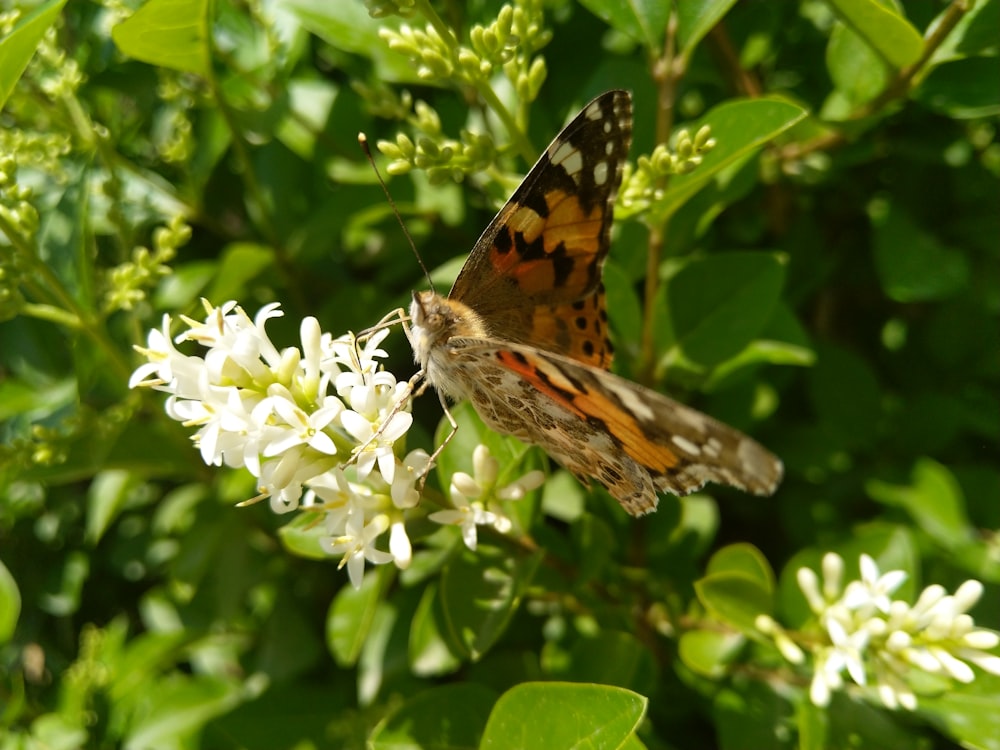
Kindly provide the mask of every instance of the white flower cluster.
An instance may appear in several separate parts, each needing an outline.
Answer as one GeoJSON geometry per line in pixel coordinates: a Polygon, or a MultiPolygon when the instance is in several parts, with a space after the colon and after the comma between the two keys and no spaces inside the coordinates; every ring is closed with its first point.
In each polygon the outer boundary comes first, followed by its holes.
{"type": "MultiPolygon", "coordinates": [[[[216,308],[205,302],[206,316],[203,322],[182,317],[187,329],[171,340],[171,317],[165,314],[161,329],[150,331],[146,347],[136,349],[149,360],[134,371],[129,387],[145,386],[170,393],[165,409],[170,417],[198,430],[193,439],[207,465],[244,468],[258,479],[259,499],[268,498],[273,511],[283,513],[302,508],[324,513],[326,535],[320,542],[328,553],[341,557],[353,585],[360,586],[366,561],[376,565],[391,562],[404,569],[411,560],[411,544],[405,526],[408,511],[416,507],[431,458],[422,450],[412,450],[401,460],[396,454],[397,445],[413,423],[409,408],[413,388],[380,367],[386,352],[379,347],[389,331],[386,327],[361,340],[350,334],[338,337],[322,332],[315,318],[305,318],[300,326],[301,350],[291,347],[279,351],[263,329],[268,319],[282,316],[277,304],[265,305],[252,320],[233,301],[216,308]],[[182,354],[173,344],[191,340],[206,348],[205,357],[182,354]],[[385,531],[389,531],[387,550],[376,544],[385,531]]],[[[463,539],[474,548],[476,523],[509,529],[509,521],[496,509],[483,509],[471,528],[462,521],[463,539]]],[[[472,495],[451,493],[459,510],[432,514],[431,518],[447,524],[457,523],[449,514],[462,513],[472,495]]],[[[537,486],[532,473],[511,487],[537,486]]],[[[495,497],[502,497],[487,480],[479,479],[495,497]]],[[[477,466],[493,460],[486,451],[477,466]]],[[[467,486],[462,474],[454,480],[467,486]]]]}
{"type": "MultiPolygon", "coordinates": [[[[1000,644],[1000,633],[977,627],[968,612],[983,594],[983,585],[977,580],[966,580],[951,596],[940,584],[927,587],[913,604],[890,598],[908,577],[903,570],[881,574],[875,561],[867,555],[860,555],[861,580],[852,581],[842,588],[844,561],[839,555],[827,552],[822,561],[822,583],[813,569],[799,568],[797,581],[824,634],[821,639],[806,639],[814,662],[809,698],[816,706],[827,706],[833,692],[844,688],[844,671],[856,685],[867,686],[871,678],[881,701],[887,708],[914,710],[918,701],[906,677],[915,670],[968,683],[976,677],[971,665],[1000,676],[1000,657],[986,652],[1000,644]]],[[[769,616],[758,617],[757,628],[771,637],[785,658],[799,665],[806,660],[801,646],[769,616]]]]}

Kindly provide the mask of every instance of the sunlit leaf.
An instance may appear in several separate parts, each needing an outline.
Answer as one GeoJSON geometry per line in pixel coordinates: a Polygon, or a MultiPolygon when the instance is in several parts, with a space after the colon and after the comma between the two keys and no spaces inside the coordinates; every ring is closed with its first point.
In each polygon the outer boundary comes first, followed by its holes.
{"type": "Polygon", "coordinates": [[[49,0],[38,5],[21,19],[10,34],[0,40],[0,110],[2,110],[7,100],[35,52],[44,34],[54,22],[67,0],[49,0]]]}
{"type": "Polygon", "coordinates": [[[480,747],[484,750],[548,750],[552,748],[619,748],[634,731],[646,710],[647,698],[622,688],[597,685],[548,682],[520,684],[503,694],[497,702],[490,716],[480,747]]]}
{"type": "Polygon", "coordinates": [[[150,64],[202,75],[207,74],[210,64],[208,20],[209,0],[149,0],[127,19],[112,29],[112,37],[119,48],[126,55],[150,64]]]}
{"type": "Polygon", "coordinates": [[[896,12],[893,5],[875,0],[829,0],[830,4],[835,8],[839,16],[887,62],[895,68],[901,68],[916,62],[923,50],[923,40],[919,32],[904,18],[896,12]]]}

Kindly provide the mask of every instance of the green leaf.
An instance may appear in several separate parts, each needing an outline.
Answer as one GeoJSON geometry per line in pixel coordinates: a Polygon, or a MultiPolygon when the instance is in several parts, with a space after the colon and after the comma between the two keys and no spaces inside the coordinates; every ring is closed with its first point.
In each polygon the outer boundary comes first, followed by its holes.
{"type": "MultiPolygon", "coordinates": [[[[772,253],[720,253],[692,260],[666,282],[665,291],[668,306],[669,324],[675,345],[689,361],[710,367],[739,353],[763,330],[780,296],[785,274],[783,261],[772,253]]],[[[677,352],[669,349],[662,364],[669,364],[677,352]]]]}
{"type": "Polygon", "coordinates": [[[453,750],[477,748],[491,710],[498,699],[496,692],[480,684],[464,682],[460,684],[447,685],[425,690],[410,698],[380,722],[368,739],[367,747],[371,750],[417,750],[421,748],[447,748],[453,750]]]}
{"type": "Polygon", "coordinates": [[[21,19],[10,33],[0,41],[0,111],[5,105],[7,100],[31,59],[46,31],[52,26],[67,0],[50,0],[39,5],[21,19]]]}
{"type": "MultiPolygon", "coordinates": [[[[33,741],[38,743],[41,747],[50,748],[54,750],[72,750],[76,748],[85,747],[90,735],[85,725],[86,719],[82,715],[70,716],[63,714],[49,713],[38,717],[31,725],[31,736],[33,741]]],[[[10,747],[18,748],[16,744],[10,747]]]]}
{"type": "Polygon", "coordinates": [[[679,0],[676,4],[678,24],[677,33],[677,43],[680,48],[688,57],[703,38],[725,15],[735,4],[736,0],[679,0]]]}
{"type": "Polygon", "coordinates": [[[130,17],[112,29],[112,37],[115,43],[124,54],[146,63],[204,76],[208,74],[210,64],[208,18],[209,0],[149,0],[130,17]]]}
{"type": "MultiPolygon", "coordinates": [[[[88,166],[74,166],[67,170],[71,176],[65,188],[61,193],[57,205],[43,214],[39,242],[39,256],[59,279],[64,287],[86,312],[95,309],[94,298],[93,262],[90,253],[93,249],[87,246],[87,233],[90,220],[91,182],[93,175],[88,166]]],[[[77,361],[87,356],[96,357],[96,353],[78,353],[77,361]]],[[[82,392],[87,390],[85,382],[80,382],[79,387],[82,392]]]]}
{"type": "Polygon", "coordinates": [[[1000,64],[996,56],[965,59],[948,63],[937,67],[924,79],[914,94],[916,99],[931,109],[957,119],[974,119],[994,117],[1000,114],[1000,89],[995,83],[1000,73],[1000,64]]]}
{"type": "MultiPolygon", "coordinates": [[[[891,72],[882,58],[866,43],[864,39],[848,26],[839,24],[832,30],[826,53],[826,65],[837,92],[843,97],[836,102],[843,108],[842,114],[846,115],[854,108],[873,99],[883,91],[890,80],[891,72]]],[[[832,114],[826,107],[823,112],[824,116],[832,114]]]]}
{"type": "Polygon", "coordinates": [[[414,83],[420,81],[415,69],[405,56],[391,50],[379,35],[379,29],[384,27],[391,28],[398,26],[398,20],[393,18],[374,19],[368,13],[363,3],[355,2],[330,2],[326,0],[283,0],[282,7],[295,15],[303,26],[336,49],[368,57],[374,63],[373,79],[383,82],[414,83]]]}
{"type": "Polygon", "coordinates": [[[408,647],[409,664],[414,674],[424,677],[448,674],[457,670],[461,665],[461,661],[449,647],[449,642],[442,631],[448,627],[442,620],[439,605],[438,586],[436,582],[431,582],[424,589],[419,603],[410,625],[408,647]]]}
{"type": "Polygon", "coordinates": [[[718,573],[707,575],[695,582],[695,591],[702,604],[716,617],[746,632],[756,632],[755,621],[760,614],[770,615],[773,610],[773,593],[752,577],[738,573],[718,573]]]}
{"type": "Polygon", "coordinates": [[[904,508],[927,534],[949,549],[968,544],[971,539],[972,528],[966,514],[965,503],[961,488],[954,476],[946,467],[929,458],[919,458],[913,470],[910,485],[899,486],[876,480],[870,480],[866,485],[866,491],[872,499],[885,504],[904,508]]]}
{"type": "Polygon", "coordinates": [[[582,517],[585,511],[587,492],[581,483],[567,471],[554,471],[542,487],[542,507],[545,514],[566,523],[570,523],[582,517]]]}
{"type": "Polygon", "coordinates": [[[21,598],[17,583],[5,565],[0,559],[0,645],[7,643],[13,635],[21,610],[21,598]]]}
{"type": "Polygon", "coordinates": [[[622,345],[634,344],[637,339],[638,332],[642,330],[642,306],[633,281],[625,273],[622,268],[610,260],[604,265],[603,282],[606,293],[606,307],[609,312],[610,320],[616,343],[622,342],[623,337],[636,337],[631,340],[626,338],[622,345]]]}
{"type": "Polygon", "coordinates": [[[997,697],[1000,693],[1000,677],[991,674],[979,673],[973,683],[944,692],[937,696],[920,697],[918,713],[927,717],[946,734],[963,747],[981,750],[1000,750],[1000,714],[997,710],[997,697]]]}
{"type": "MultiPolygon", "coordinates": [[[[451,413],[458,426],[457,432],[439,456],[437,464],[438,475],[441,486],[447,488],[454,472],[461,471],[474,476],[473,463],[472,459],[474,450],[479,444],[485,444],[500,466],[500,473],[498,479],[498,486],[502,486],[507,473],[518,468],[528,448],[516,438],[499,434],[486,426],[468,401],[451,406],[451,413]]],[[[440,422],[435,435],[435,445],[441,445],[453,429],[445,416],[440,422]]]]}
{"type": "Polygon", "coordinates": [[[445,566],[441,579],[441,602],[453,642],[473,660],[480,658],[502,635],[529,585],[544,554],[544,550],[516,557],[497,549],[480,545],[475,553],[465,549],[445,566]]]}
{"type": "Polygon", "coordinates": [[[238,242],[227,245],[221,252],[221,261],[213,281],[206,294],[207,298],[218,305],[228,300],[239,300],[249,296],[248,283],[274,265],[274,250],[267,246],[246,242],[238,242]]]}
{"type": "Polygon", "coordinates": [[[34,382],[27,382],[7,374],[6,379],[0,381],[0,421],[6,421],[18,415],[25,415],[34,421],[38,421],[76,402],[77,398],[76,383],[74,379],[67,378],[54,381],[38,380],[34,382]]]}
{"type": "Polygon", "coordinates": [[[658,55],[670,10],[670,4],[659,0],[631,0],[625,3],[618,0],[581,0],[581,4],[617,31],[643,45],[650,54],[658,55]]]}
{"type": "Polygon", "coordinates": [[[652,223],[661,223],[724,169],[748,157],[778,135],[805,117],[808,112],[802,107],[777,97],[763,97],[752,100],[733,100],[720,104],[696,122],[684,125],[693,134],[703,125],[709,125],[718,144],[705,155],[703,162],[689,174],[673,176],[663,198],[654,205],[652,223]]]}
{"type": "Polygon", "coordinates": [[[725,687],[716,695],[713,704],[713,722],[718,732],[718,750],[744,750],[749,747],[758,750],[780,750],[789,747],[789,743],[775,729],[788,724],[791,707],[782,693],[761,682],[747,681],[736,689],[725,687]]]}
{"type": "Polygon", "coordinates": [[[695,673],[717,680],[726,673],[730,664],[746,644],[746,638],[741,633],[703,630],[686,630],[681,636],[678,645],[678,655],[682,662],[695,673]]]}
{"type": "Polygon", "coordinates": [[[74,551],[65,557],[61,565],[48,571],[48,584],[39,597],[39,605],[43,611],[56,616],[67,616],[79,610],[84,585],[89,577],[91,568],[90,558],[81,551],[74,551]]]}
{"type": "Polygon", "coordinates": [[[480,746],[481,750],[550,750],[554,748],[573,748],[577,750],[610,750],[618,748],[634,733],[645,712],[648,701],[645,697],[624,689],[599,685],[548,682],[544,683],[522,683],[503,694],[497,702],[490,716],[480,746]]]}
{"type": "Polygon", "coordinates": [[[877,425],[881,409],[881,388],[868,362],[850,351],[827,344],[817,347],[817,363],[808,373],[808,389],[813,406],[819,418],[819,424],[823,431],[841,444],[843,449],[852,449],[869,445],[875,440],[877,425]]]}
{"type": "Polygon", "coordinates": [[[888,206],[884,215],[873,219],[875,233],[874,246],[876,267],[884,292],[894,301],[906,303],[943,299],[954,295],[968,286],[970,273],[967,259],[961,250],[944,246],[934,235],[920,227],[899,208],[888,206]]]}
{"type": "Polygon", "coordinates": [[[893,5],[875,0],[829,0],[830,5],[834,8],[843,21],[856,33],[890,65],[897,69],[913,64],[918,60],[923,50],[923,40],[919,32],[904,18],[897,13],[893,5]]]}
{"type": "Polygon", "coordinates": [[[769,593],[773,593],[775,586],[775,574],[767,559],[759,549],[748,543],[735,543],[727,546],[717,551],[709,561],[706,571],[707,574],[732,573],[744,575],[756,581],[769,593]]]}
{"type": "Polygon", "coordinates": [[[801,367],[809,367],[815,364],[816,356],[811,347],[808,335],[790,307],[785,301],[779,299],[763,331],[739,353],[714,367],[708,379],[701,385],[701,389],[708,393],[725,388],[732,383],[745,377],[747,373],[762,364],[770,364],[801,367]]]}
{"type": "Polygon", "coordinates": [[[644,693],[653,690],[658,680],[657,665],[650,650],[632,634],[619,631],[603,631],[592,637],[582,637],[574,643],[571,656],[571,665],[565,677],[574,682],[590,682],[621,687],[644,693]]]}
{"type": "Polygon", "coordinates": [[[360,588],[356,589],[350,585],[344,585],[331,602],[326,619],[326,644],[340,666],[345,667],[356,664],[369,633],[379,605],[389,584],[393,579],[392,570],[385,565],[366,572],[360,588]]]}
{"type": "Polygon", "coordinates": [[[320,539],[327,535],[322,525],[317,523],[317,519],[309,514],[301,514],[279,529],[278,533],[282,544],[288,551],[303,558],[317,560],[329,560],[329,556],[320,543],[320,539]]]}
{"type": "MultiPolygon", "coordinates": [[[[602,519],[590,513],[584,512],[571,526],[571,537],[576,553],[577,567],[574,584],[581,586],[594,579],[599,579],[610,563],[612,555],[616,549],[617,537],[615,531],[602,519]]],[[[579,487],[579,482],[573,477],[572,479],[579,487]]]]}
{"type": "Polygon", "coordinates": [[[88,493],[86,533],[86,539],[92,545],[98,543],[111,523],[116,519],[126,505],[130,494],[137,484],[137,478],[127,471],[101,471],[91,483],[88,493]]]}
{"type": "Polygon", "coordinates": [[[389,597],[378,606],[369,632],[363,643],[361,655],[357,665],[357,689],[359,702],[363,705],[371,704],[385,684],[390,683],[403,670],[407,669],[405,657],[406,633],[410,611],[409,603],[410,596],[404,597],[389,597]]]}
{"type": "MultiPolygon", "coordinates": [[[[939,47],[935,51],[929,63],[935,66],[942,63],[973,56],[996,57],[1000,52],[1000,36],[996,33],[1000,25],[1000,0],[978,0],[962,17],[939,47]]],[[[932,22],[931,27],[936,27],[944,14],[951,12],[952,8],[948,6],[943,9],[938,17],[932,22]]]]}
{"type": "Polygon", "coordinates": [[[829,716],[825,710],[816,706],[807,700],[800,700],[796,707],[796,726],[798,730],[799,750],[824,750],[828,747],[827,738],[829,727],[829,716]]]}
{"type": "Polygon", "coordinates": [[[144,688],[145,692],[140,701],[141,709],[124,738],[123,747],[127,750],[155,747],[180,747],[186,745],[202,728],[210,720],[231,710],[241,701],[241,690],[237,682],[201,675],[188,677],[176,674],[170,679],[151,681],[144,688]]]}
{"type": "Polygon", "coordinates": [[[180,621],[173,623],[171,632],[153,633],[142,633],[127,641],[128,627],[125,617],[117,617],[107,626],[102,652],[105,658],[116,665],[113,680],[109,688],[109,696],[115,700],[133,700],[137,690],[141,690],[151,676],[169,667],[186,656],[185,646],[189,648],[192,636],[182,628],[180,621]],[[120,640],[120,658],[114,652],[120,640]]]}

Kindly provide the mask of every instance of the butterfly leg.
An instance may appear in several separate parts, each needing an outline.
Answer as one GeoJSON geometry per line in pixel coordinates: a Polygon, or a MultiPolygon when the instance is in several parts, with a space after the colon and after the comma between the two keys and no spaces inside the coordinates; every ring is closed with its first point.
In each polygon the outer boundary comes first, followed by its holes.
{"type": "MultiPolygon", "coordinates": [[[[440,402],[442,406],[443,412],[449,423],[451,428],[449,433],[435,449],[430,456],[427,464],[416,484],[416,488],[418,492],[422,491],[428,475],[431,469],[435,464],[438,457],[451,441],[458,430],[458,424],[451,412],[446,397],[438,391],[440,402]]],[[[425,391],[428,386],[428,382],[424,381],[417,395],[425,391]]]]}

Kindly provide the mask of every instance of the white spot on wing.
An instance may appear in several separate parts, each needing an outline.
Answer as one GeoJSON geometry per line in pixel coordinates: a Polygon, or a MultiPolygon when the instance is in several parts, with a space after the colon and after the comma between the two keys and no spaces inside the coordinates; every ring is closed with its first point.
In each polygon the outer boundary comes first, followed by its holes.
{"type": "Polygon", "coordinates": [[[570,176],[577,174],[583,168],[583,161],[581,153],[570,143],[565,141],[560,143],[555,144],[555,149],[548,155],[552,163],[562,166],[570,176]]]}
{"type": "Polygon", "coordinates": [[[631,389],[614,382],[603,381],[603,383],[621,402],[626,409],[632,414],[644,420],[649,421],[653,420],[655,415],[651,407],[645,403],[637,392],[631,389]]]}
{"type": "Polygon", "coordinates": [[[608,165],[606,161],[601,161],[594,166],[593,173],[594,180],[597,185],[603,185],[606,183],[608,176],[608,165]]]}
{"type": "Polygon", "coordinates": [[[679,448],[690,455],[697,456],[701,453],[699,446],[680,435],[671,435],[671,442],[679,448]]]}
{"type": "Polygon", "coordinates": [[[712,458],[718,458],[721,454],[722,444],[714,437],[709,437],[705,444],[702,447],[703,452],[708,456],[712,458]]]}
{"type": "Polygon", "coordinates": [[[588,106],[585,111],[585,116],[591,120],[599,120],[602,116],[602,110],[600,104],[595,101],[588,106]]]}

